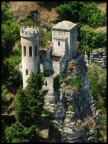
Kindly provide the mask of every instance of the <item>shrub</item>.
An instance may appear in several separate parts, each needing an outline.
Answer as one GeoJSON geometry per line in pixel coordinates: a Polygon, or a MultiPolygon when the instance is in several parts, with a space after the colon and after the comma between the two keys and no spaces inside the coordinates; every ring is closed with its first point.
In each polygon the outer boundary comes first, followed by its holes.
{"type": "Polygon", "coordinates": [[[29,142],[33,142],[35,137],[36,137],[36,129],[35,131],[36,127],[35,125],[34,127],[34,125],[28,128],[23,126],[22,124],[17,121],[9,127],[6,127],[5,134],[6,132],[6,139],[7,143],[18,143],[29,142]]]}
{"type": "Polygon", "coordinates": [[[49,31],[51,31],[51,26],[50,26],[47,24],[45,24],[44,27],[49,31]]]}
{"type": "Polygon", "coordinates": [[[2,93],[1,94],[2,102],[5,102],[6,100],[6,95],[8,94],[8,90],[5,85],[2,85],[1,90],[2,93]]]}
{"type": "Polygon", "coordinates": [[[72,77],[72,79],[69,85],[73,88],[77,88],[78,89],[82,88],[82,84],[80,79],[77,77],[72,77]]]}
{"type": "Polygon", "coordinates": [[[36,26],[36,24],[33,20],[29,19],[25,19],[24,21],[24,25],[27,26],[36,26]]]}
{"type": "Polygon", "coordinates": [[[106,33],[100,33],[95,31],[94,29],[90,28],[88,29],[84,27],[83,26],[80,30],[80,41],[81,39],[80,43],[79,47],[81,47],[78,49],[82,49],[82,50],[87,52],[90,51],[88,52],[92,51],[92,49],[100,47],[102,47],[106,46],[106,33]]]}
{"type": "Polygon", "coordinates": [[[74,112],[74,107],[71,105],[69,105],[68,110],[74,112]]]}
{"type": "Polygon", "coordinates": [[[74,66],[71,64],[69,64],[68,69],[69,70],[72,72],[74,70],[74,66]]]}
{"type": "Polygon", "coordinates": [[[52,36],[51,32],[49,32],[43,33],[43,30],[42,33],[41,31],[42,35],[40,39],[40,45],[42,48],[46,46],[46,42],[49,40],[50,42],[52,38],[52,36]]]}

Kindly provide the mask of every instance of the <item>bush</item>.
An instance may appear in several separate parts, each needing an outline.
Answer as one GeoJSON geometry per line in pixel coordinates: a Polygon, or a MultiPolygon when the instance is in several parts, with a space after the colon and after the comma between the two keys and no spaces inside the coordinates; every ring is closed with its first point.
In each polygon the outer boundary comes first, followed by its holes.
{"type": "Polygon", "coordinates": [[[24,25],[27,26],[36,26],[36,24],[33,20],[29,19],[25,19],[24,21],[24,25]]]}
{"type": "Polygon", "coordinates": [[[82,88],[82,84],[80,79],[77,77],[76,76],[72,77],[72,80],[71,80],[69,85],[73,88],[79,89],[82,88]]]}
{"type": "Polygon", "coordinates": [[[47,24],[44,25],[44,27],[48,30],[46,31],[51,31],[51,26],[50,26],[47,24]]]}
{"type": "Polygon", "coordinates": [[[73,106],[71,105],[69,105],[68,110],[74,112],[75,110],[73,106]]]}
{"type": "Polygon", "coordinates": [[[6,95],[8,94],[8,90],[5,85],[2,85],[1,90],[2,93],[1,94],[2,102],[5,102],[6,100],[6,95]]]}
{"type": "Polygon", "coordinates": [[[72,72],[74,70],[74,66],[71,64],[69,64],[68,69],[72,72]]]}
{"type": "Polygon", "coordinates": [[[42,48],[46,46],[46,42],[49,40],[50,42],[52,38],[52,36],[51,32],[42,33],[41,31],[42,35],[42,37],[40,39],[40,45],[42,48]]]}
{"type": "Polygon", "coordinates": [[[91,49],[93,49],[106,46],[106,33],[100,33],[95,31],[94,29],[90,28],[89,29],[87,28],[82,27],[80,30],[80,38],[78,39],[82,40],[80,42],[79,48],[80,47],[79,49],[83,49],[81,50],[84,51],[88,52],[89,50],[89,52],[93,50],[91,49]]]}
{"type": "Polygon", "coordinates": [[[23,126],[22,124],[17,121],[9,127],[6,127],[5,134],[6,132],[6,139],[7,143],[17,143],[30,142],[34,142],[34,138],[36,137],[36,129],[35,131],[36,127],[35,125],[34,127],[34,125],[28,128],[23,126]]]}
{"type": "Polygon", "coordinates": [[[14,68],[8,61],[5,61],[2,66],[2,83],[6,85],[8,87],[6,88],[13,87],[17,87],[18,88],[21,84],[22,86],[22,75],[20,71],[16,69],[15,70],[15,66],[14,68]]]}
{"type": "Polygon", "coordinates": [[[14,45],[15,41],[19,39],[20,37],[19,32],[20,34],[20,25],[15,23],[15,19],[13,19],[13,17],[12,12],[10,12],[8,3],[4,2],[2,2],[2,23],[1,27],[2,39],[2,57],[3,59],[11,54],[12,50],[12,46],[14,45]]]}

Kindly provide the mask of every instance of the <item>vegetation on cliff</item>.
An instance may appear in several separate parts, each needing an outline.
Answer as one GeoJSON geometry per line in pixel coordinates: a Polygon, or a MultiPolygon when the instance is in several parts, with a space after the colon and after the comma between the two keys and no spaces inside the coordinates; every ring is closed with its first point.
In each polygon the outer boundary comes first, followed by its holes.
{"type": "Polygon", "coordinates": [[[106,95],[107,89],[106,73],[106,69],[105,68],[103,69],[99,69],[101,68],[97,65],[94,65],[94,67],[89,67],[88,69],[90,84],[90,91],[95,101],[97,109],[98,109],[100,117],[99,131],[98,140],[96,141],[101,142],[105,142],[106,140],[106,132],[107,122],[107,118],[106,114],[107,110],[106,107],[107,109],[107,103],[106,99],[107,93],[106,95]]]}
{"type": "MultiPolygon", "coordinates": [[[[7,95],[14,90],[14,94],[18,93],[17,94],[15,102],[15,107],[16,113],[15,115],[16,119],[14,123],[9,122],[8,126],[2,118],[2,142],[32,142],[37,140],[36,128],[38,127],[38,123],[41,118],[41,114],[45,112],[43,108],[43,91],[41,90],[43,83],[43,78],[42,74],[36,74],[32,75],[28,82],[28,87],[24,92],[20,86],[22,86],[22,76],[19,70],[19,65],[18,65],[21,61],[21,46],[18,42],[20,38],[20,23],[16,23],[14,18],[8,7],[8,2],[2,2],[1,8],[2,12],[2,23],[1,27],[2,39],[2,63],[1,76],[2,80],[1,85],[2,94],[1,92],[2,107],[3,113],[7,104],[7,95]],[[14,44],[17,43],[17,46],[14,44]]],[[[102,47],[106,45],[106,33],[99,33],[94,30],[96,27],[105,25],[105,18],[106,14],[98,10],[95,2],[65,2],[60,5],[57,9],[59,16],[55,22],[63,20],[69,20],[73,22],[78,23],[78,40],[80,43],[78,49],[80,51],[90,51],[95,48],[102,47]],[[92,28],[83,26],[86,24],[94,28],[92,28]]],[[[98,109],[101,110],[100,125],[100,131],[99,142],[106,142],[106,84],[106,69],[100,69],[96,66],[89,69],[90,87],[91,93],[94,97],[98,109]]],[[[51,40],[51,26],[47,25],[39,26],[40,32],[40,47],[44,47],[47,40],[51,40]],[[43,29],[43,28],[47,29],[46,34],[43,29]]],[[[29,20],[25,18],[25,25],[33,25],[37,24],[33,20],[32,13],[29,14],[29,20]]],[[[78,79],[73,78],[70,84],[73,88],[74,85],[80,87],[78,79]]],[[[60,89],[59,77],[57,77],[54,83],[54,89],[60,89]]],[[[72,71],[73,67],[70,67],[71,72],[72,71]]]]}

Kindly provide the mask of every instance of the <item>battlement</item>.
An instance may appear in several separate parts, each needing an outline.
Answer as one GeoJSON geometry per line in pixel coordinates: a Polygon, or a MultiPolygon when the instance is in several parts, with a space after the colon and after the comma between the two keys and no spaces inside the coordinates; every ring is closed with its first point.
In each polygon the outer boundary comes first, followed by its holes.
{"type": "Polygon", "coordinates": [[[39,28],[37,27],[30,26],[32,27],[26,26],[28,27],[23,26],[22,28],[21,26],[20,32],[20,36],[23,37],[29,38],[32,37],[37,37],[39,33],[39,28]]]}

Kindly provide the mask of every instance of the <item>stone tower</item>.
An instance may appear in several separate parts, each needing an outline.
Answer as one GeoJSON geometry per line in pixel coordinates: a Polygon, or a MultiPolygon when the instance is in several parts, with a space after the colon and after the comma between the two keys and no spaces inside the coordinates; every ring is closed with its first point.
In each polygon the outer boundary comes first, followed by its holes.
{"type": "Polygon", "coordinates": [[[77,24],[73,23],[69,21],[64,20],[64,21],[58,23],[52,27],[52,38],[54,53],[60,54],[58,53],[63,53],[64,49],[66,49],[67,53],[67,61],[69,61],[76,56],[76,45],[77,29],[77,24]]]}
{"type": "Polygon", "coordinates": [[[22,54],[22,67],[23,83],[23,87],[24,89],[27,85],[27,81],[29,77],[32,72],[37,72],[39,69],[39,32],[37,28],[32,26],[30,27],[27,26],[26,28],[23,26],[20,31],[21,40],[22,54]]]}

